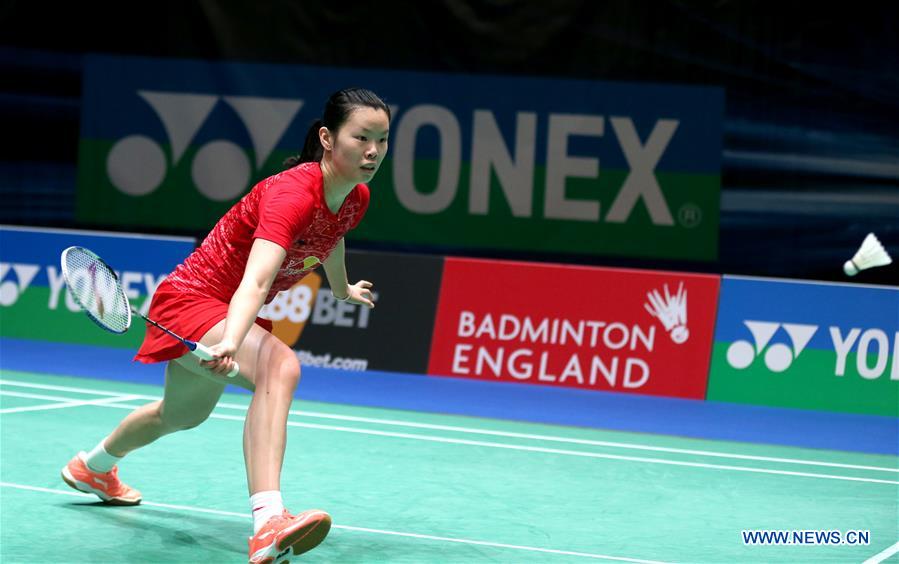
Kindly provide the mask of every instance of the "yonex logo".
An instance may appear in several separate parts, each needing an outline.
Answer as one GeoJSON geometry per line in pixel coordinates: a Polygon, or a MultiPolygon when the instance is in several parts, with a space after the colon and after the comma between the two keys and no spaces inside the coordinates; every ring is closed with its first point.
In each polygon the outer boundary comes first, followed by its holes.
{"type": "Polygon", "coordinates": [[[782,372],[788,369],[792,363],[805,348],[818,329],[816,325],[767,322],[746,320],[744,323],[752,335],[754,344],[744,340],[734,341],[727,350],[727,361],[733,368],[744,369],[750,366],[766,347],[776,332],[782,326],[789,336],[792,343],[792,349],[784,343],[776,343],[767,348],[764,355],[765,365],[773,372],[782,372]]]}
{"type": "Polygon", "coordinates": [[[664,293],[664,298],[657,289],[646,294],[648,302],[644,304],[645,310],[661,321],[666,331],[669,331],[672,341],[678,344],[684,343],[689,337],[689,330],[687,326],[687,292],[684,288],[683,282],[680,282],[677,292],[673,295],[669,293],[667,284],[663,285],[664,293]]]}
{"type": "MultiPolygon", "coordinates": [[[[231,107],[246,128],[253,146],[255,161],[255,172],[259,171],[304,103],[303,100],[237,96],[226,96],[150,91],[143,90],[136,93],[155,111],[165,129],[171,149],[170,162],[159,143],[147,136],[136,134],[121,139],[111,149],[106,162],[106,170],[111,183],[123,193],[133,196],[147,195],[159,188],[171,168],[177,165],[220,99],[231,107]]],[[[197,189],[206,197],[215,201],[226,201],[237,197],[248,187],[254,170],[244,149],[232,141],[218,139],[207,143],[198,149],[191,165],[191,177],[197,189]]]]}
{"type": "Polygon", "coordinates": [[[0,306],[10,306],[14,304],[35,278],[40,268],[38,265],[0,262],[0,306]],[[6,279],[10,271],[14,272],[16,280],[6,279]]]}

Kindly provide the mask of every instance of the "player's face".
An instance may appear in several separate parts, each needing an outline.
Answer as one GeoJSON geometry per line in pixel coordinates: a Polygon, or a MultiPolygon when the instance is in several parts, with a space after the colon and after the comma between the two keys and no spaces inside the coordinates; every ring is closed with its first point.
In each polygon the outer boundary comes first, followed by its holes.
{"type": "Polygon", "coordinates": [[[336,142],[333,147],[332,158],[334,164],[343,177],[356,183],[365,183],[370,181],[374,176],[386,154],[388,146],[389,120],[385,111],[368,107],[360,107],[353,111],[338,132],[336,142]]]}

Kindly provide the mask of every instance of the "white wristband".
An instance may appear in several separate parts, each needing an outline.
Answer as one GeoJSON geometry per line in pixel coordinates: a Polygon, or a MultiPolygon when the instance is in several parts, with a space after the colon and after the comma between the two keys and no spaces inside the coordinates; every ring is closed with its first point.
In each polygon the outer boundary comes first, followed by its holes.
{"type": "Polygon", "coordinates": [[[350,297],[349,286],[347,286],[347,293],[346,297],[342,298],[337,297],[333,292],[333,288],[331,292],[333,294],[332,295],[336,300],[341,301],[347,301],[350,297]]]}

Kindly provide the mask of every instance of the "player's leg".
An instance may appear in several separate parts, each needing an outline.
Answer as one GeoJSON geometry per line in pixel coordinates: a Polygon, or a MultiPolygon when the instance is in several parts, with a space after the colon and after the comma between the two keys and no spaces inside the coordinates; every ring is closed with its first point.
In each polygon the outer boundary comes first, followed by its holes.
{"type": "Polygon", "coordinates": [[[117,462],[128,452],[152,442],[165,434],[194,427],[206,419],[216,404],[224,388],[224,384],[214,379],[203,378],[174,362],[169,362],[166,368],[166,382],[163,400],[153,402],[136,409],[124,418],[112,433],[89,452],[80,452],[62,469],[62,476],[65,482],[77,490],[95,494],[109,503],[121,505],[134,505],[141,501],[140,492],[122,483],[117,476],[117,462]]]}
{"type": "Polygon", "coordinates": [[[127,416],[106,440],[104,445],[107,452],[116,457],[121,457],[133,450],[149,444],[163,435],[195,427],[207,419],[217,403],[226,385],[215,379],[202,377],[185,366],[179,358],[166,365],[164,400],[156,401],[139,408],[127,416]]]}
{"type": "MultiPolygon", "coordinates": [[[[280,490],[280,474],[286,442],[286,424],[289,410],[300,375],[300,366],[294,351],[266,330],[254,324],[248,333],[235,357],[240,365],[240,375],[232,379],[217,375],[199,365],[200,360],[193,356],[182,357],[179,362],[191,370],[222,383],[234,383],[255,392],[247,414],[244,432],[244,445],[247,468],[247,479],[251,494],[259,491],[280,490]]],[[[224,320],[217,324],[201,339],[202,343],[210,346],[220,341],[224,327],[224,320]]]]}
{"type": "MultiPolygon", "coordinates": [[[[254,324],[244,340],[235,357],[241,368],[241,374],[232,380],[215,374],[218,379],[246,387],[254,393],[246,418],[244,430],[244,451],[251,505],[254,510],[254,536],[249,544],[251,561],[263,561],[277,557],[290,549],[299,554],[314,547],[324,539],[330,527],[330,516],[319,510],[308,511],[294,517],[284,513],[280,492],[280,477],[286,443],[287,417],[300,374],[300,366],[295,352],[266,330],[254,324]]],[[[220,341],[224,330],[224,320],[215,326],[201,339],[202,343],[211,346],[220,341]]],[[[196,358],[183,360],[202,370],[196,358]]]]}

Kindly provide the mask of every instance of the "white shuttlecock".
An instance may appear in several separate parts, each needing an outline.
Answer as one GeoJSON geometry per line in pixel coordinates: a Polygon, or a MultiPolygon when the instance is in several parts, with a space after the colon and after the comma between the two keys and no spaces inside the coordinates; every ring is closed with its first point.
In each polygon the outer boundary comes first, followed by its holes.
{"type": "Polygon", "coordinates": [[[890,264],[892,260],[877,238],[873,233],[869,233],[852,259],[846,261],[843,267],[844,272],[849,276],[853,276],[862,270],[866,269],[890,264]]]}

